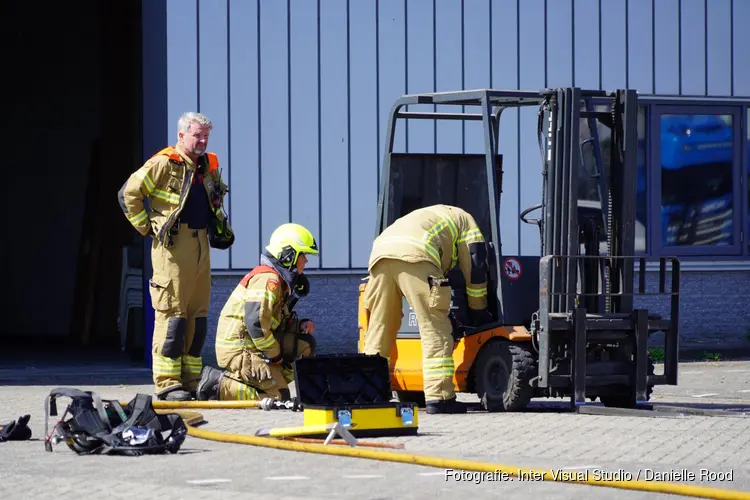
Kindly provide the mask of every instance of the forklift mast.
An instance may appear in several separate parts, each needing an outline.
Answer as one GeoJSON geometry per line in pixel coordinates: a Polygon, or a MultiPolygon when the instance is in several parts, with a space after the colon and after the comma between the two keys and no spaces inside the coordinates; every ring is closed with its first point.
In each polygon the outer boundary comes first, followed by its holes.
{"type": "Polygon", "coordinates": [[[539,125],[540,145],[547,137],[547,148],[542,164],[543,191],[542,195],[541,256],[573,257],[581,254],[592,257],[607,256],[611,261],[605,261],[607,274],[604,282],[605,294],[598,294],[599,285],[597,260],[585,261],[579,290],[579,273],[574,259],[567,259],[565,271],[555,276],[567,294],[554,296],[548,310],[553,313],[562,313],[578,307],[575,296],[584,296],[584,305],[588,313],[631,313],[633,309],[634,260],[619,258],[635,256],[635,238],[637,171],[637,96],[635,90],[617,91],[611,98],[609,111],[591,111],[590,100],[584,98],[578,88],[560,89],[541,105],[539,125]],[[598,180],[598,203],[580,199],[578,193],[582,175],[589,175],[598,180]],[[608,168],[604,168],[603,153],[597,134],[598,122],[611,130],[611,144],[608,168]],[[593,165],[585,165],[584,146],[593,142],[593,165]],[[592,138],[581,143],[581,123],[584,119],[592,138]],[[601,252],[601,240],[606,240],[605,252],[601,252]]]}
{"type": "Polygon", "coordinates": [[[618,90],[608,94],[609,110],[593,111],[579,88],[559,89],[545,100],[540,109],[539,136],[541,146],[545,137],[547,146],[542,165],[543,188],[542,217],[539,222],[541,239],[539,320],[537,330],[539,358],[537,383],[539,387],[553,387],[558,383],[562,385],[572,382],[575,404],[583,404],[587,384],[630,386],[636,403],[646,401],[648,387],[657,384],[677,385],[677,373],[680,262],[674,257],[659,257],[659,295],[670,295],[670,318],[666,320],[645,310],[634,308],[634,295],[657,295],[646,292],[646,257],[635,256],[635,239],[637,184],[637,94],[635,90],[618,90]],[[650,372],[647,344],[649,335],[657,331],[665,331],[665,373],[658,376],[650,372]],[[597,179],[598,204],[579,199],[578,192],[582,174],[597,179]],[[587,141],[580,141],[582,123],[588,128],[594,146],[592,164],[585,166],[583,149],[587,141]],[[596,135],[599,123],[610,129],[611,139],[608,159],[596,135]],[[672,265],[672,290],[666,292],[666,262],[672,265]],[[635,260],[640,263],[638,294],[634,291],[635,260]],[[606,352],[604,362],[597,356],[606,352]]]}

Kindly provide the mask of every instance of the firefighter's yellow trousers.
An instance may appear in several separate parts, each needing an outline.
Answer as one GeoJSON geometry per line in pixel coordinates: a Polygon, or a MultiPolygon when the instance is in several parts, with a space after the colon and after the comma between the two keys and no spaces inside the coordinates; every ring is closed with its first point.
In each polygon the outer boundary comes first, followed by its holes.
{"type": "Polygon", "coordinates": [[[455,391],[453,381],[454,372],[452,327],[449,317],[451,298],[451,289],[439,268],[430,262],[411,263],[395,259],[382,259],[372,267],[365,291],[364,306],[369,312],[368,328],[365,337],[364,354],[378,354],[389,359],[394,346],[397,332],[402,322],[402,297],[405,297],[415,314],[421,337],[424,393],[426,401],[434,401],[455,398],[455,391]]]}
{"type": "Polygon", "coordinates": [[[178,388],[191,392],[195,391],[199,382],[202,365],[201,355],[207,332],[207,318],[210,302],[211,281],[210,268],[210,251],[206,229],[190,229],[186,224],[180,224],[173,233],[173,245],[167,249],[154,238],[151,251],[153,272],[150,282],[150,292],[155,314],[155,321],[152,345],[152,371],[156,394],[160,395],[178,388]]]}
{"type": "MultiPolygon", "coordinates": [[[[288,389],[288,384],[294,380],[294,373],[289,362],[284,365],[268,365],[273,378],[260,381],[251,375],[251,369],[250,353],[245,351],[240,354],[233,356],[225,363],[220,363],[226,370],[221,380],[219,392],[219,400],[257,400],[267,397],[278,399],[282,397],[281,391],[288,389]]],[[[297,357],[307,357],[312,354],[311,345],[301,340],[297,340],[297,357]]],[[[218,352],[222,348],[217,348],[217,361],[227,357],[218,352]]]]}

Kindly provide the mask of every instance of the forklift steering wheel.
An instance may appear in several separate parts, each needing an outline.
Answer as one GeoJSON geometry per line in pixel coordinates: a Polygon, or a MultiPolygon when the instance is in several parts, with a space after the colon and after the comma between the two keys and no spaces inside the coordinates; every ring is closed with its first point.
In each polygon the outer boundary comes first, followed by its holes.
{"type": "Polygon", "coordinates": [[[542,219],[526,219],[526,216],[531,212],[539,209],[543,207],[543,204],[540,203],[532,206],[526,209],[520,214],[520,218],[523,222],[528,224],[539,225],[542,219]]]}

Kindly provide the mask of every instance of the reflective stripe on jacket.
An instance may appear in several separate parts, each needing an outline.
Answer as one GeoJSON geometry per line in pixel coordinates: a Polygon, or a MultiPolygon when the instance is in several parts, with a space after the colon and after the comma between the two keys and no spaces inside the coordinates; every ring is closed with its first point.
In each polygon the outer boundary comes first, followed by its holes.
{"type": "Polygon", "coordinates": [[[393,222],[374,241],[368,265],[369,269],[382,258],[398,259],[408,262],[428,261],[434,263],[444,275],[458,264],[465,279],[468,305],[473,309],[484,309],[487,303],[487,276],[485,242],[483,235],[474,218],[467,212],[459,208],[446,205],[436,205],[415,210],[393,222]]]}
{"type": "MultiPolygon", "coordinates": [[[[166,243],[168,234],[184,207],[196,170],[196,166],[189,157],[174,147],[167,147],[152,157],[141,167],[130,175],[119,191],[119,203],[127,219],[139,233],[145,236],[151,234],[162,244],[166,243]]],[[[203,164],[208,163],[208,168],[204,170],[203,184],[208,194],[209,208],[221,222],[225,217],[221,209],[228,188],[221,178],[218,157],[213,153],[207,153],[199,159],[203,164]]]]}

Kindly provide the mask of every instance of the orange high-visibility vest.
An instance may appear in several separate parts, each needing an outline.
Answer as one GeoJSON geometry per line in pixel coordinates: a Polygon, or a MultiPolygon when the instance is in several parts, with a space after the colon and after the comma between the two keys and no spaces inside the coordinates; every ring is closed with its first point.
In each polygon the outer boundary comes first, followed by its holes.
{"type": "MultiPolygon", "coordinates": [[[[176,163],[181,164],[185,162],[181,154],[172,146],[168,146],[157,153],[153,156],[168,156],[170,160],[176,163]]],[[[218,168],[219,164],[218,158],[216,154],[209,151],[206,155],[209,161],[209,172],[213,172],[218,168]]]]}

